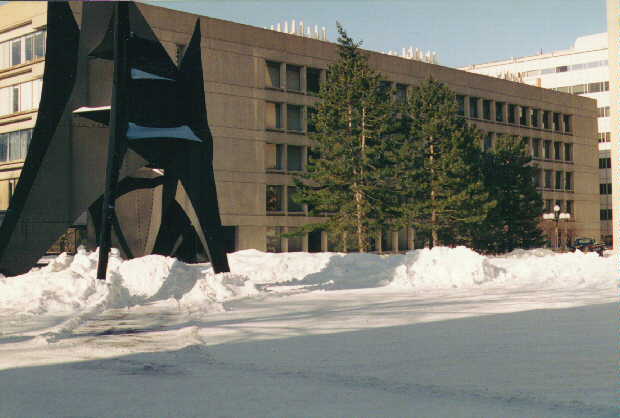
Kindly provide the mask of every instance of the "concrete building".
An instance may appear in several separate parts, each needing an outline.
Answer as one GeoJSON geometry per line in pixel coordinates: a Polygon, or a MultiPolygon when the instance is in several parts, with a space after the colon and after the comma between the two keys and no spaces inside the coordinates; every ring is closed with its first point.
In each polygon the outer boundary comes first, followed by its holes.
{"type": "Polygon", "coordinates": [[[577,38],[571,49],[481,64],[476,64],[462,69],[470,72],[508,79],[553,90],[592,98],[597,101],[598,113],[598,128],[599,166],[600,182],[598,187],[600,198],[601,239],[612,245],[612,201],[611,160],[610,155],[611,145],[610,141],[611,133],[609,73],[608,58],[608,33],[601,33],[577,38]]]}
{"type": "Polygon", "coordinates": [[[617,0],[607,0],[607,16],[609,56],[614,58],[610,59],[609,64],[610,94],[610,113],[611,151],[610,149],[612,171],[611,176],[611,183],[614,184],[612,191],[613,208],[612,211],[614,238],[614,248],[617,253],[620,248],[620,193],[618,180],[620,177],[620,111],[619,107],[620,95],[620,71],[618,59],[619,55],[620,31],[620,2],[617,0]]]}
{"type": "MultiPolygon", "coordinates": [[[[254,248],[271,251],[324,251],[336,248],[334,240],[323,232],[297,238],[282,237],[291,229],[316,220],[307,216],[306,209],[291,200],[294,175],[304,170],[310,144],[308,118],[328,66],[337,59],[337,45],[321,40],[273,31],[200,16],[203,31],[202,46],[209,119],[215,146],[215,170],[222,221],[234,237],[234,249],[254,248]]],[[[410,87],[431,76],[445,83],[458,94],[461,115],[487,133],[484,146],[491,147],[497,135],[517,135],[528,142],[537,168],[536,183],[549,211],[555,203],[572,214],[572,220],[561,228],[562,241],[579,236],[599,236],[598,156],[595,142],[597,109],[592,99],[395,56],[368,51],[370,64],[395,86],[399,96],[405,96],[410,87]]],[[[9,96],[1,96],[12,106],[0,118],[0,134],[9,133],[8,147],[15,132],[32,128],[36,120],[36,80],[41,76],[44,60],[29,53],[29,36],[36,51],[36,35],[45,29],[46,2],[18,2],[0,6],[0,42],[8,42],[11,50],[21,37],[24,59],[0,68],[0,88],[9,88],[9,96]],[[26,96],[29,90],[33,96],[31,103],[26,96]],[[20,86],[30,81],[32,87],[20,86]],[[20,94],[13,93],[17,84],[20,94]]],[[[196,15],[140,4],[140,9],[172,58],[178,58],[193,29],[196,15]]],[[[92,107],[109,104],[110,74],[93,74],[83,93],[92,107]]],[[[412,230],[383,235],[380,248],[387,251],[411,249],[416,244],[412,230]]],[[[0,184],[7,202],[12,181],[16,181],[23,157],[11,159],[10,148],[8,160],[1,163],[0,172],[7,173],[0,184]]],[[[74,1],[71,6],[79,24],[82,4],[74,1]]],[[[104,176],[96,161],[92,161],[94,175],[104,176]]],[[[77,135],[81,128],[75,121],[72,130],[77,135]]]]}

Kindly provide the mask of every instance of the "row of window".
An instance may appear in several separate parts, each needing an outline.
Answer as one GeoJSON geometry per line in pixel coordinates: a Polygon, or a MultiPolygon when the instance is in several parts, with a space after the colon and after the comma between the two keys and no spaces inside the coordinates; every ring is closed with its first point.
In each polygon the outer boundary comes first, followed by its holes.
{"type": "MultiPolygon", "coordinates": [[[[468,97],[469,111],[469,117],[475,119],[492,120],[525,126],[569,133],[572,132],[572,116],[555,112],[500,102],[496,102],[492,100],[475,97],[468,97]],[[494,118],[491,112],[495,111],[494,118]]],[[[465,116],[465,103],[466,97],[461,95],[457,95],[458,111],[459,115],[465,116]]]]}
{"type": "Polygon", "coordinates": [[[266,86],[270,88],[283,89],[298,92],[305,92],[317,94],[320,90],[321,76],[322,69],[295,65],[286,63],[271,61],[266,61],[266,86]]]}
{"type": "Polygon", "coordinates": [[[46,31],[41,31],[23,36],[4,42],[0,43],[0,70],[25,63],[40,58],[44,58],[45,54],[45,41],[46,31]]]}
{"type": "Polygon", "coordinates": [[[599,132],[598,135],[598,141],[599,143],[606,142],[610,142],[611,140],[611,132],[599,132]]]}
{"type": "Polygon", "coordinates": [[[530,151],[533,158],[536,159],[552,160],[569,162],[573,161],[573,143],[565,143],[557,141],[545,140],[538,138],[533,138],[523,137],[523,140],[530,151]]]}
{"type": "Polygon", "coordinates": [[[265,143],[265,167],[267,171],[288,172],[296,172],[304,170],[304,162],[306,159],[306,147],[284,144],[277,144],[265,143]]]}
{"type": "Polygon", "coordinates": [[[273,185],[266,185],[266,210],[268,213],[291,214],[304,214],[305,210],[305,205],[299,204],[293,200],[293,196],[296,191],[295,186],[273,185]]]}
{"type": "Polygon", "coordinates": [[[521,76],[526,77],[530,77],[539,75],[543,75],[557,73],[595,68],[608,65],[608,60],[599,60],[586,63],[577,64],[569,65],[559,66],[548,68],[543,69],[531,70],[520,73],[521,76]]]}
{"type": "Polygon", "coordinates": [[[0,116],[10,115],[9,114],[37,109],[40,101],[42,85],[42,79],[36,79],[36,80],[25,82],[4,88],[0,88],[0,116]]]}
{"type": "Polygon", "coordinates": [[[543,211],[546,213],[553,213],[553,207],[556,205],[560,207],[560,212],[572,214],[574,213],[574,200],[568,200],[565,201],[561,200],[555,200],[555,205],[553,199],[544,199],[544,206],[543,211]]]}
{"type": "MultiPolygon", "coordinates": [[[[310,130],[311,126],[306,126],[307,118],[304,111],[304,106],[280,103],[276,102],[266,102],[265,111],[265,125],[266,129],[280,130],[284,130],[296,132],[303,132],[307,130],[310,130]]],[[[310,113],[310,108],[307,109],[310,113]]]]}
{"type": "Polygon", "coordinates": [[[26,158],[27,152],[32,136],[32,129],[27,129],[5,133],[0,134],[0,162],[15,161],[23,160],[26,158]]]}
{"type": "Polygon", "coordinates": [[[600,212],[600,220],[604,221],[609,220],[613,220],[612,211],[612,209],[601,209],[600,212]]]}
{"type": "Polygon", "coordinates": [[[581,84],[576,85],[553,88],[552,90],[561,92],[574,94],[578,95],[585,94],[602,92],[609,91],[609,81],[603,81],[601,82],[597,82],[581,84]]]}
{"type": "MultiPolygon", "coordinates": [[[[285,234],[293,232],[292,228],[277,226],[273,227],[268,227],[266,232],[267,252],[297,252],[304,251],[305,246],[308,252],[319,252],[323,251],[336,252],[343,251],[341,237],[336,234],[331,234],[324,231],[316,230],[306,234],[298,236],[284,237],[285,234]],[[325,245],[323,242],[323,235],[325,235],[325,245]]],[[[370,239],[368,251],[378,251],[380,247],[382,252],[386,252],[403,251],[413,249],[413,237],[407,230],[403,229],[399,231],[384,231],[378,236],[370,239]]],[[[356,240],[351,239],[347,244],[346,251],[358,252],[356,240]]]]}
{"type": "Polygon", "coordinates": [[[535,168],[534,173],[533,182],[536,187],[552,190],[565,191],[572,191],[574,186],[574,172],[555,171],[547,169],[543,170],[539,168],[535,168]]]}
{"type": "Polygon", "coordinates": [[[610,106],[606,106],[604,107],[600,107],[596,110],[598,110],[598,117],[609,117],[610,115],[610,106]]]}
{"type": "Polygon", "coordinates": [[[611,167],[611,158],[609,157],[605,157],[607,158],[599,158],[599,169],[610,169],[611,167]]]}
{"type": "Polygon", "coordinates": [[[599,190],[601,195],[611,195],[612,193],[612,184],[610,183],[603,183],[599,184],[599,190]]]}

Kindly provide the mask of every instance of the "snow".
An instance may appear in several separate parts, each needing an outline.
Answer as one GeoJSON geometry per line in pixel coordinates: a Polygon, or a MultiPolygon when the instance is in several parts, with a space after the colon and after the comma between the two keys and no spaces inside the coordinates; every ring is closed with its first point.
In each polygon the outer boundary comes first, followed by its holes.
{"type": "Polygon", "coordinates": [[[97,254],[81,249],[74,257],[62,254],[46,266],[18,277],[0,277],[0,417],[58,416],[116,416],[139,417],[166,416],[288,416],[377,416],[464,417],[468,416],[615,417],[620,413],[617,397],[617,258],[580,253],[556,254],[548,250],[516,251],[501,257],[486,257],[463,247],[449,248],[438,247],[395,255],[323,253],[264,253],[250,249],[229,255],[231,273],[215,274],[209,264],[188,265],[172,258],[154,255],[123,261],[115,250],[111,255],[107,282],[96,280],[97,254]]]}

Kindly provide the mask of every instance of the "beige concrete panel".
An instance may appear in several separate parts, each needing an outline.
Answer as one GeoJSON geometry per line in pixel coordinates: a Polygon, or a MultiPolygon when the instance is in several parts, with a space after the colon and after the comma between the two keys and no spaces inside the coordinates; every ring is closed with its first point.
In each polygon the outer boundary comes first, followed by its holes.
{"type": "Polygon", "coordinates": [[[241,140],[234,138],[228,138],[225,140],[219,140],[214,142],[214,168],[217,170],[227,170],[249,172],[255,174],[264,173],[263,155],[264,151],[262,142],[254,141],[241,140]]]}
{"type": "Polygon", "coordinates": [[[206,56],[203,56],[203,70],[205,80],[209,82],[225,82],[230,85],[252,87],[256,85],[255,72],[256,59],[248,55],[242,55],[225,51],[217,50],[206,50],[206,56]]]}
{"type": "Polygon", "coordinates": [[[254,183],[224,182],[217,182],[217,189],[220,212],[223,215],[264,215],[266,206],[265,199],[265,185],[254,183]]]}
{"type": "Polygon", "coordinates": [[[263,226],[240,226],[238,230],[238,244],[239,250],[250,249],[256,249],[262,251],[266,251],[266,228],[263,226]]]}
{"type": "Polygon", "coordinates": [[[258,101],[239,97],[220,94],[209,94],[207,98],[208,106],[209,123],[217,127],[233,127],[239,129],[254,129],[262,124],[259,120],[260,110],[260,105],[258,101]]]}

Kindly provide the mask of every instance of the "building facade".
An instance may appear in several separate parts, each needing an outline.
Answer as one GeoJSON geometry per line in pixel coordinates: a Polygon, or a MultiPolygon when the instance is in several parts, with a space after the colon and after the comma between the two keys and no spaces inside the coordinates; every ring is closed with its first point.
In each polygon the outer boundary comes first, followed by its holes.
{"type": "Polygon", "coordinates": [[[608,60],[608,39],[607,32],[580,37],[576,40],[574,46],[570,49],[501,61],[473,65],[462,69],[470,72],[508,79],[553,90],[592,98],[597,101],[598,123],[597,139],[599,150],[599,169],[600,179],[598,187],[600,206],[601,239],[611,246],[613,233],[612,222],[612,193],[610,148],[611,129],[610,106],[610,84],[608,60]]]}
{"type": "Polygon", "coordinates": [[[617,253],[620,248],[620,193],[619,187],[620,169],[619,165],[620,159],[620,111],[619,107],[620,99],[620,79],[619,56],[620,30],[620,1],[616,0],[607,0],[607,9],[608,42],[609,50],[610,108],[610,130],[611,134],[610,153],[612,170],[611,175],[611,181],[613,185],[612,192],[613,207],[612,211],[614,238],[614,248],[617,253]]]}
{"type": "MultiPolygon", "coordinates": [[[[209,121],[214,139],[214,164],[222,221],[234,240],[234,249],[252,248],[270,251],[319,251],[336,250],[336,240],[322,231],[291,239],[284,234],[300,226],[318,220],[307,216],[307,208],[292,201],[295,175],[305,170],[312,127],[308,121],[327,67],[337,59],[337,45],[326,41],[258,28],[201,16],[203,59],[209,121]]],[[[431,76],[445,83],[458,94],[461,115],[486,133],[485,147],[492,147],[498,135],[516,135],[528,142],[537,170],[534,180],[549,211],[556,203],[572,215],[571,221],[561,227],[562,242],[578,236],[599,236],[598,156],[595,142],[597,109],[592,99],[380,53],[368,51],[370,65],[395,87],[398,97],[406,97],[410,88],[431,76]]],[[[140,8],[171,57],[177,60],[191,34],[197,15],[141,4],[140,8]]],[[[0,6],[0,40],[12,42],[23,36],[36,38],[45,28],[45,2],[19,2],[0,6]]],[[[43,59],[33,55],[33,59],[0,70],[0,87],[30,82],[34,93],[36,76],[42,74],[43,59]]],[[[0,133],[17,138],[15,132],[32,128],[36,119],[35,98],[27,111],[12,107],[9,113],[0,117],[0,133]]],[[[92,74],[82,93],[91,107],[110,104],[110,74],[92,74]]],[[[386,251],[407,250],[424,244],[415,240],[415,230],[383,233],[376,249],[386,251]]],[[[0,163],[15,177],[0,179],[0,190],[10,190],[10,181],[17,179],[23,158],[0,163]]],[[[81,14],[81,2],[74,2],[72,8],[79,24],[81,14]]],[[[25,58],[30,57],[26,46],[21,47],[25,58]]],[[[72,132],[79,132],[80,126],[76,120],[72,132]]],[[[550,238],[552,226],[544,224],[550,238]]]]}

